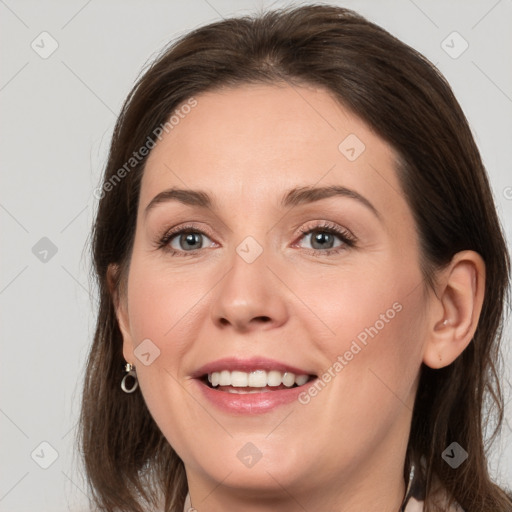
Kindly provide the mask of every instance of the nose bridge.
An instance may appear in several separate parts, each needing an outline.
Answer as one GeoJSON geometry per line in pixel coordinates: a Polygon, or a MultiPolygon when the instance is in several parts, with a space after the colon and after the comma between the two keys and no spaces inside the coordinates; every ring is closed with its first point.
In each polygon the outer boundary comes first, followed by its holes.
{"type": "Polygon", "coordinates": [[[269,295],[269,288],[270,284],[268,278],[269,271],[267,267],[268,254],[268,250],[262,236],[258,236],[259,242],[254,235],[248,235],[239,244],[235,246],[230,262],[230,270],[226,276],[223,293],[225,299],[232,297],[236,304],[253,304],[253,308],[257,304],[263,302],[264,296],[269,295]]]}
{"type": "Polygon", "coordinates": [[[229,324],[239,329],[246,330],[252,326],[263,322],[267,324],[278,325],[285,321],[286,313],[285,302],[279,290],[279,285],[272,273],[267,266],[270,259],[269,254],[270,249],[265,236],[265,229],[260,229],[256,234],[248,235],[235,246],[229,262],[230,267],[219,284],[212,311],[214,322],[224,325],[229,324]]]}

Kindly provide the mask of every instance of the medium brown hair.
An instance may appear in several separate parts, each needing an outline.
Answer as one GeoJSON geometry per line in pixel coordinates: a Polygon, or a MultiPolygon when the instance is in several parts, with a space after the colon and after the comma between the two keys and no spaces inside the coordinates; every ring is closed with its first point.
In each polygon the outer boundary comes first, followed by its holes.
{"type": "MultiPolygon", "coordinates": [[[[466,512],[510,512],[512,500],[490,479],[487,466],[485,436],[487,418],[495,417],[493,434],[488,440],[489,446],[501,429],[504,405],[498,377],[501,336],[509,281],[510,261],[484,166],[467,121],[446,80],[426,58],[382,29],[351,10],[329,5],[305,5],[220,21],[199,28],[170,44],[145,72],[126,99],[114,130],[103,185],[112,180],[140,147],[155,139],[155,130],[164,125],[173,111],[189,99],[206,91],[252,83],[309,84],[327,89],[345,107],[367,123],[398,155],[396,170],[406,199],[412,211],[421,243],[422,270],[426,286],[433,286],[436,274],[459,250],[474,250],[482,256],[486,266],[485,299],[474,338],[465,351],[448,367],[434,370],[422,365],[403,475],[407,480],[411,464],[425,463],[420,475],[426,486],[426,511],[433,510],[432,488],[436,476],[466,512]],[[440,456],[455,439],[468,453],[468,459],[455,471],[440,456]]],[[[100,301],[96,330],[87,365],[81,415],[80,441],[89,483],[96,505],[104,511],[140,512],[160,499],[165,511],[181,511],[187,490],[184,465],[153,421],[140,391],[127,395],[119,388],[123,373],[122,338],[107,277],[109,264],[119,268],[113,285],[116,290],[125,282],[133,244],[141,180],[146,156],[111,186],[103,189],[92,234],[92,250],[100,301]]]]}

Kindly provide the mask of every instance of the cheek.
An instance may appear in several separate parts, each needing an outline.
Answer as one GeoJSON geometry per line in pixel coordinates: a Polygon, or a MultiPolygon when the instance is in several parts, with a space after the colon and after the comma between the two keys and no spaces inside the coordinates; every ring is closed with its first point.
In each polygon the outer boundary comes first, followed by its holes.
{"type": "Polygon", "coordinates": [[[331,344],[329,348],[330,358],[334,367],[332,371],[336,376],[333,380],[332,392],[335,396],[334,401],[345,404],[342,412],[333,411],[333,423],[346,423],[347,431],[365,425],[381,425],[381,431],[385,432],[385,426],[390,426],[406,408],[412,410],[415,393],[415,384],[421,364],[425,323],[423,313],[424,304],[421,292],[416,291],[407,295],[392,293],[371,294],[365,304],[363,313],[347,306],[346,331],[337,341],[336,346],[331,344]],[[350,421],[344,414],[348,411],[352,411],[350,421]]]}
{"type": "Polygon", "coordinates": [[[196,309],[208,290],[204,280],[198,279],[190,279],[190,273],[184,272],[172,272],[153,261],[140,258],[134,260],[130,271],[129,290],[129,307],[130,329],[135,349],[144,339],[150,339],[160,351],[159,363],[175,370],[180,361],[179,355],[185,350],[188,342],[194,338],[194,331],[197,327],[196,309]]]}
{"type": "Polygon", "coordinates": [[[194,418],[193,414],[194,410],[187,401],[190,397],[186,390],[188,383],[182,379],[182,363],[197,336],[198,321],[196,315],[197,304],[206,293],[199,280],[184,279],[182,275],[170,273],[152,262],[134,258],[130,272],[128,308],[135,363],[140,387],[150,413],[165,436],[172,441],[173,448],[179,453],[186,453],[190,442],[187,437],[187,427],[183,425],[204,421],[204,417],[194,418]],[[146,364],[145,359],[140,355],[150,352],[150,364],[146,364]]]}
{"type": "MultiPolygon", "coordinates": [[[[303,284],[302,294],[307,292],[308,305],[329,329],[323,329],[326,335],[318,336],[318,332],[310,328],[310,338],[324,357],[325,371],[322,379],[327,382],[328,392],[335,395],[334,402],[346,404],[342,411],[350,410],[369,421],[375,421],[377,415],[385,415],[413,398],[412,389],[421,365],[424,337],[426,330],[425,315],[426,301],[424,297],[421,275],[416,267],[397,264],[398,258],[378,268],[367,266],[365,270],[355,268],[341,276],[324,279],[322,286],[312,280],[303,284]]],[[[333,408],[332,415],[339,414],[333,408]]],[[[333,417],[334,424],[339,420],[333,417]]],[[[344,413],[339,409],[340,416],[344,413]]]]}
{"type": "Polygon", "coordinates": [[[305,276],[292,282],[291,286],[307,305],[310,313],[302,315],[302,319],[307,321],[309,330],[316,321],[316,331],[311,333],[311,340],[323,339],[323,352],[334,355],[349,349],[355,339],[362,347],[373,345],[377,349],[391,350],[390,357],[401,352],[401,347],[410,345],[409,341],[412,334],[422,330],[424,312],[426,303],[421,294],[421,276],[417,268],[412,265],[408,267],[400,263],[401,259],[389,257],[373,264],[363,262],[353,266],[339,269],[334,267],[320,277],[305,276]]]}

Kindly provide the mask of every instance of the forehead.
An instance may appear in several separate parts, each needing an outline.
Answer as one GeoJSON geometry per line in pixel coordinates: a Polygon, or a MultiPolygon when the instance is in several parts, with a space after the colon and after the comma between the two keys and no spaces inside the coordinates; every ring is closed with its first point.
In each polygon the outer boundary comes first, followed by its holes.
{"type": "Polygon", "coordinates": [[[339,184],[363,190],[366,195],[373,196],[376,203],[396,202],[401,194],[394,166],[395,159],[392,149],[360,119],[349,112],[325,89],[312,86],[302,86],[253,84],[206,92],[195,96],[196,105],[173,118],[172,128],[164,134],[148,157],[142,182],[140,205],[144,205],[165,188],[176,186],[209,190],[222,201],[223,197],[247,194],[254,198],[267,198],[298,185],[326,185],[339,184]]]}

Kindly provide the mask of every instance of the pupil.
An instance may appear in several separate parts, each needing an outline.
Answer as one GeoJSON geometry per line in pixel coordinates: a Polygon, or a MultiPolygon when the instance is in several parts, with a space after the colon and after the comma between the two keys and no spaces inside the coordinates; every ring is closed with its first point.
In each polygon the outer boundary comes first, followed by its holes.
{"type": "Polygon", "coordinates": [[[313,248],[317,242],[318,243],[320,244],[320,248],[325,248],[327,244],[325,242],[329,240],[329,236],[330,237],[332,238],[332,234],[324,232],[319,233],[313,237],[313,244],[312,242],[313,248]]]}
{"type": "MultiPolygon", "coordinates": [[[[199,237],[199,233],[190,233],[182,235],[182,241],[184,240],[186,244],[190,244],[192,246],[196,245],[200,245],[199,237]]],[[[193,250],[197,247],[192,247],[193,250]]]]}

